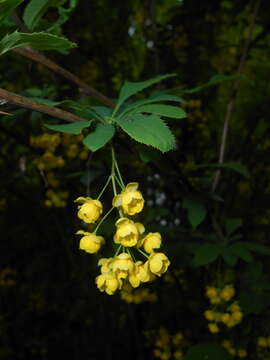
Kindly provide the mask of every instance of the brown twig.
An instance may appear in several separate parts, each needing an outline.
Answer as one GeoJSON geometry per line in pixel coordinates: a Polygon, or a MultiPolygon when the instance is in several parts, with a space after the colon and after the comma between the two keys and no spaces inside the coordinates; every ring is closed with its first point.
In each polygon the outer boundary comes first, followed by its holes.
{"type": "Polygon", "coordinates": [[[12,93],[1,88],[0,89],[0,100],[5,100],[7,104],[9,104],[17,106],[23,108],[28,109],[47,114],[48,115],[71,122],[85,121],[83,120],[86,120],[73,114],[55,107],[50,106],[41,104],[35,101],[29,99],[25,97],[12,93]]]}
{"type": "MultiPolygon", "coordinates": [[[[233,91],[230,99],[227,105],[226,109],[221,141],[218,164],[222,164],[224,161],[225,151],[228,132],[230,120],[231,119],[235,104],[238,91],[239,90],[240,80],[237,80],[234,85],[233,91]]],[[[249,31],[248,36],[245,42],[236,73],[239,74],[241,73],[247,57],[250,46],[252,41],[252,37],[254,29],[256,18],[258,14],[259,9],[261,0],[258,0],[256,3],[254,8],[252,20],[249,27],[249,31]]],[[[215,192],[221,175],[221,171],[220,169],[215,172],[212,188],[212,192],[215,192]]]]}
{"type": "Polygon", "coordinates": [[[93,88],[89,86],[85,83],[78,77],[62,67],[57,64],[41,53],[33,49],[29,46],[24,46],[26,47],[21,47],[13,49],[14,52],[45,66],[55,73],[62,76],[73,83],[74,83],[80,88],[81,88],[86,95],[91,96],[95,98],[105,105],[111,107],[115,106],[113,102],[108,98],[93,88]]]}

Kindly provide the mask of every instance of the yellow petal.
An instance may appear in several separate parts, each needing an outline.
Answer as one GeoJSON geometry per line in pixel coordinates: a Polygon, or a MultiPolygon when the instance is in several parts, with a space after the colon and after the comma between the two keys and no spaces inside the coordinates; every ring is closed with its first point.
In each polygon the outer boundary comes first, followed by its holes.
{"type": "Polygon", "coordinates": [[[75,203],[80,202],[78,203],[83,203],[90,199],[89,197],[79,197],[75,200],[74,201],[75,203]]]}
{"type": "Polygon", "coordinates": [[[127,184],[124,191],[128,191],[126,192],[132,191],[136,191],[139,185],[137,182],[133,182],[128,184],[127,184]]]}
{"type": "Polygon", "coordinates": [[[118,195],[117,195],[113,198],[112,205],[115,207],[120,207],[122,203],[122,195],[120,194],[118,195]]]}
{"type": "Polygon", "coordinates": [[[135,225],[139,233],[142,234],[145,232],[145,228],[144,225],[138,222],[136,223],[135,224],[135,225]]]}
{"type": "Polygon", "coordinates": [[[115,224],[117,228],[118,227],[119,227],[125,224],[131,223],[129,222],[131,221],[127,218],[123,217],[123,218],[118,219],[115,224]]]}

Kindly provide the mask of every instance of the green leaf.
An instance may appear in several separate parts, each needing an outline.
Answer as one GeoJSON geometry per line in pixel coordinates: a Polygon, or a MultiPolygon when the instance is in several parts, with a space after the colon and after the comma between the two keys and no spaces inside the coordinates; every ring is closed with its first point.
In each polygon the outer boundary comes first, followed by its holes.
{"type": "Polygon", "coordinates": [[[145,148],[139,150],[139,155],[141,160],[146,163],[151,162],[153,160],[157,157],[157,150],[154,149],[149,147],[145,147],[145,148]]]}
{"type": "Polygon", "coordinates": [[[247,315],[252,313],[257,314],[258,314],[264,311],[270,304],[270,295],[269,293],[265,294],[257,294],[253,292],[249,291],[250,292],[245,292],[241,293],[239,297],[239,301],[241,308],[244,312],[247,315]]]}
{"type": "Polygon", "coordinates": [[[34,33],[28,34],[15,31],[11,34],[7,35],[1,39],[0,44],[0,55],[1,55],[14,48],[22,46],[31,46],[36,49],[41,50],[50,50],[69,49],[77,46],[76,44],[71,42],[65,38],[46,33],[34,33]]]}
{"type": "Polygon", "coordinates": [[[200,245],[195,251],[194,257],[192,262],[195,267],[206,265],[215,261],[222,251],[221,246],[216,244],[206,243],[207,244],[200,245]]]}
{"type": "Polygon", "coordinates": [[[239,80],[239,79],[243,80],[243,79],[247,80],[248,79],[244,76],[239,74],[233,75],[226,75],[218,74],[211,77],[208,82],[200,86],[190,89],[182,90],[181,93],[185,93],[190,94],[198,92],[206,88],[213,86],[218,85],[227,81],[239,80]]]}
{"type": "Polygon", "coordinates": [[[115,130],[114,126],[110,124],[97,124],[96,129],[91,133],[84,138],[83,143],[84,145],[92,151],[96,151],[101,148],[114,136],[115,130]]]}
{"type": "Polygon", "coordinates": [[[120,117],[134,110],[143,105],[154,103],[160,101],[168,101],[179,102],[183,103],[185,101],[182,98],[177,96],[168,94],[161,92],[155,92],[149,97],[145,99],[135,101],[128,105],[124,107],[120,111],[120,117]]]}
{"type": "Polygon", "coordinates": [[[249,263],[252,262],[253,262],[253,257],[249,250],[247,248],[244,243],[238,242],[230,246],[229,248],[233,253],[244,261],[249,263]]]}
{"type": "MultiPolygon", "coordinates": [[[[61,32],[61,26],[67,21],[68,21],[70,16],[72,12],[76,7],[78,3],[78,0],[69,0],[69,7],[65,6],[65,7],[60,6],[56,6],[58,11],[59,17],[54,23],[47,31],[50,32],[61,32]]],[[[53,2],[53,0],[52,0],[52,4],[53,2]]]]}
{"type": "Polygon", "coordinates": [[[226,247],[224,247],[221,254],[225,262],[230,266],[235,266],[238,260],[238,256],[235,254],[233,252],[230,248],[226,247]]]}
{"type": "Polygon", "coordinates": [[[168,151],[174,148],[175,144],[175,139],[172,133],[164,121],[155,115],[147,115],[137,114],[131,117],[122,119],[116,119],[117,124],[130,136],[137,141],[147,145],[150,145],[164,152],[168,151]]]}
{"type": "Polygon", "coordinates": [[[132,82],[126,81],[120,91],[119,97],[115,108],[119,108],[123,103],[125,101],[130,97],[133,95],[146,88],[167,78],[175,76],[177,74],[167,74],[152,78],[142,82],[132,82]]]}
{"type": "Polygon", "coordinates": [[[10,15],[15,9],[18,6],[24,1],[22,0],[0,0],[0,21],[1,21],[10,15]]]}
{"type": "Polygon", "coordinates": [[[30,30],[33,30],[38,23],[41,18],[45,13],[50,5],[50,0],[31,0],[26,6],[24,10],[23,17],[23,19],[25,23],[30,30]]]}
{"type": "Polygon", "coordinates": [[[155,104],[150,104],[148,105],[144,105],[137,108],[136,111],[141,113],[143,112],[148,113],[152,113],[158,115],[167,117],[172,118],[182,118],[186,117],[186,112],[179,107],[171,106],[172,105],[155,104]]]}
{"type": "Polygon", "coordinates": [[[235,171],[248,178],[249,177],[249,173],[246,167],[242,164],[238,162],[228,162],[221,164],[217,163],[213,164],[209,164],[195,165],[194,167],[195,169],[202,168],[215,168],[213,169],[220,168],[227,168],[235,171]]]}
{"type": "Polygon", "coordinates": [[[203,203],[200,201],[194,198],[185,198],[183,202],[183,207],[187,209],[188,211],[188,218],[191,224],[194,229],[205,219],[206,215],[206,209],[203,203]]]}
{"type": "Polygon", "coordinates": [[[225,226],[226,232],[228,236],[230,235],[239,228],[242,224],[242,219],[236,218],[227,218],[225,221],[225,226]]]}
{"type": "Polygon", "coordinates": [[[89,127],[92,121],[93,120],[85,120],[87,121],[74,122],[74,123],[59,125],[54,125],[44,124],[44,126],[51,130],[67,133],[78,135],[80,134],[83,129],[89,127]]]}
{"type": "Polygon", "coordinates": [[[108,107],[102,106],[92,106],[91,109],[97,113],[101,118],[109,117],[111,114],[112,113],[112,109],[108,107]]]}
{"type": "Polygon", "coordinates": [[[198,344],[192,346],[188,349],[187,353],[184,358],[184,360],[230,360],[233,358],[232,357],[224,348],[219,345],[215,344],[198,344]]]}
{"type": "Polygon", "coordinates": [[[248,249],[254,252],[255,252],[265,255],[270,255],[270,248],[268,248],[265,246],[260,244],[254,243],[252,243],[246,242],[245,245],[248,249]]]}

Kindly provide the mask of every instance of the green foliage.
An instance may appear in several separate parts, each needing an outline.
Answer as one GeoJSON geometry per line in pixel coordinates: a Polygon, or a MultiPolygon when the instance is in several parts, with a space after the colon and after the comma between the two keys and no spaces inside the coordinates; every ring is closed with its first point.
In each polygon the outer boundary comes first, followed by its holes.
{"type": "Polygon", "coordinates": [[[2,21],[12,13],[16,8],[17,7],[24,1],[22,0],[0,0],[0,22],[2,21]]]}
{"type": "Polygon", "coordinates": [[[173,135],[169,129],[164,121],[159,117],[155,115],[147,115],[137,114],[131,117],[117,120],[117,124],[131,137],[137,141],[142,143],[148,145],[152,146],[164,152],[171,150],[175,147],[175,139],[173,135]]]}
{"type": "Polygon", "coordinates": [[[236,172],[237,172],[247,178],[249,177],[249,173],[247,169],[242,163],[238,162],[225,162],[221,164],[218,163],[214,164],[203,164],[194,166],[194,168],[209,168],[218,169],[216,168],[225,169],[230,169],[236,172]]]}
{"type": "Polygon", "coordinates": [[[224,360],[228,360],[232,359],[232,356],[225,350],[220,346],[215,344],[196,344],[198,345],[191,346],[188,351],[185,357],[184,356],[184,360],[218,360],[216,359],[224,360]]]}
{"type": "Polygon", "coordinates": [[[27,27],[31,30],[41,27],[44,22],[42,18],[47,13],[50,8],[55,8],[58,13],[58,18],[51,24],[47,22],[46,31],[54,34],[61,35],[62,31],[61,32],[61,27],[69,18],[71,14],[77,6],[77,0],[31,0],[25,7],[23,15],[23,19],[27,27]]]}
{"type": "Polygon", "coordinates": [[[35,28],[39,21],[46,12],[48,8],[50,5],[50,1],[48,0],[31,0],[26,6],[24,10],[23,17],[23,19],[25,23],[30,30],[32,30],[35,28]]]}
{"type": "Polygon", "coordinates": [[[115,127],[113,125],[109,124],[104,124],[98,123],[94,131],[87,135],[83,140],[83,144],[93,152],[98,150],[108,143],[114,135],[115,131],[115,127]]]}
{"type": "Polygon", "coordinates": [[[50,34],[42,33],[31,33],[33,34],[21,33],[16,31],[11,34],[5,36],[0,42],[0,56],[12,49],[22,46],[31,46],[36,49],[41,50],[49,50],[70,49],[76,47],[76,44],[69,41],[67,39],[50,34]]]}
{"type": "Polygon", "coordinates": [[[183,207],[187,209],[188,213],[188,217],[189,221],[194,229],[204,220],[207,214],[206,209],[203,203],[195,198],[187,197],[188,198],[184,198],[183,205],[183,207]]]}
{"type": "Polygon", "coordinates": [[[221,253],[222,252],[222,248],[221,246],[217,244],[206,243],[202,245],[201,245],[196,248],[193,260],[193,264],[196,268],[197,267],[210,264],[211,263],[216,260],[221,253]]]}
{"type": "Polygon", "coordinates": [[[175,76],[175,74],[165,74],[167,75],[162,75],[145,81],[139,82],[132,82],[126,81],[120,91],[120,92],[116,106],[116,108],[115,113],[125,101],[132,96],[146,88],[159,82],[165,79],[175,76]]]}
{"type": "Polygon", "coordinates": [[[88,128],[90,125],[92,121],[91,120],[87,120],[85,121],[77,122],[69,124],[58,125],[54,125],[44,124],[48,129],[61,132],[73,134],[78,135],[81,133],[84,128],[88,128]]]}
{"type": "Polygon", "coordinates": [[[245,79],[247,78],[242,75],[237,74],[235,75],[224,75],[218,74],[211,77],[208,82],[202,85],[191,89],[187,89],[180,91],[181,94],[188,93],[186,94],[191,94],[199,92],[209,87],[221,84],[228,81],[239,80],[247,80],[245,79]]]}
{"type": "Polygon", "coordinates": [[[228,218],[226,219],[225,220],[225,227],[227,235],[229,236],[237,230],[242,224],[242,219],[236,218],[228,218]]]}
{"type": "Polygon", "coordinates": [[[170,118],[182,118],[186,117],[186,113],[180,108],[173,106],[167,105],[155,104],[151,105],[144,105],[137,107],[135,111],[132,112],[132,114],[137,113],[150,113],[155,114],[160,116],[164,116],[170,118]]]}

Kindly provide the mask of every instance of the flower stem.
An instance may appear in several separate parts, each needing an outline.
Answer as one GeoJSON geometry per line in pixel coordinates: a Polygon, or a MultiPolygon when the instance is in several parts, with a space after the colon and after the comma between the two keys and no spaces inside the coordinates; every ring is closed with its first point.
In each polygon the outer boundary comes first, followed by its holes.
{"type": "Polygon", "coordinates": [[[138,251],[144,256],[147,258],[149,258],[149,255],[148,255],[143,251],[141,249],[137,248],[137,252],[138,251]]]}
{"type": "Polygon", "coordinates": [[[100,226],[103,222],[109,215],[113,210],[114,208],[113,206],[103,217],[100,221],[96,227],[94,231],[94,233],[95,235],[97,231],[100,226]]]}
{"type": "Polygon", "coordinates": [[[122,248],[122,244],[121,246],[120,244],[114,256],[115,257],[118,255],[122,248]]]}
{"type": "Polygon", "coordinates": [[[128,253],[132,258],[135,264],[136,260],[132,252],[127,248],[127,251],[128,253]]]}
{"type": "Polygon", "coordinates": [[[119,185],[123,188],[125,187],[121,174],[118,164],[115,154],[114,148],[112,146],[112,160],[114,164],[114,166],[116,170],[118,176],[121,184],[119,185]]]}
{"type": "Polygon", "coordinates": [[[111,180],[112,175],[110,175],[107,180],[106,183],[100,193],[97,199],[98,200],[99,200],[104,192],[108,185],[111,180]]]}

